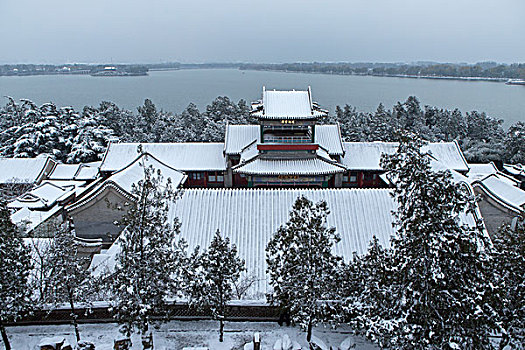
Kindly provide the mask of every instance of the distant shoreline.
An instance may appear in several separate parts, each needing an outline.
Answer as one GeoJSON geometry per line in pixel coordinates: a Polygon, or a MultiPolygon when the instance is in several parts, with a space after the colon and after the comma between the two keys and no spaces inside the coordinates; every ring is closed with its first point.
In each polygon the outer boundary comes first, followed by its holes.
{"type": "MultiPolygon", "coordinates": [[[[274,72],[286,73],[305,74],[334,75],[342,76],[385,77],[417,79],[446,80],[468,81],[473,82],[481,81],[486,82],[495,82],[499,83],[503,82],[507,82],[509,78],[474,77],[439,76],[437,75],[415,75],[393,74],[365,74],[349,72],[348,73],[334,72],[299,71],[295,70],[273,69],[260,69],[236,67],[219,67],[206,66],[200,67],[191,65],[193,66],[185,67],[149,68],[148,71],[151,72],[175,71],[182,70],[188,70],[193,69],[198,70],[221,69],[231,69],[243,71],[251,71],[274,72]]],[[[87,75],[97,77],[101,77],[148,76],[148,74],[133,74],[97,75],[84,71],[77,72],[25,72],[21,74],[0,74],[0,77],[19,77],[52,75],[55,76],[87,75]]]]}
{"type": "Polygon", "coordinates": [[[500,82],[507,82],[510,78],[501,78],[479,77],[466,77],[444,76],[423,76],[413,75],[391,74],[370,74],[348,73],[329,72],[301,71],[290,70],[268,69],[254,69],[250,68],[244,69],[239,68],[239,70],[246,71],[257,71],[278,72],[285,73],[312,74],[327,75],[350,76],[377,77],[391,77],[398,78],[421,79],[446,80],[471,81],[500,82]]]}

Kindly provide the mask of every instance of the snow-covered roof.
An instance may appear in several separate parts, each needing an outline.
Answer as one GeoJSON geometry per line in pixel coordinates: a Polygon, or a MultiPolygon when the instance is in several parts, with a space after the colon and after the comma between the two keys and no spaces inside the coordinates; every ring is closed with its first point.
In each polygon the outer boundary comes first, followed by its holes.
{"type": "Polygon", "coordinates": [[[166,179],[170,178],[174,187],[178,187],[186,176],[184,174],[166,165],[154,157],[148,154],[144,154],[140,156],[133,162],[123,169],[112,175],[107,181],[111,181],[119,185],[123,189],[130,193],[132,189],[132,185],[144,178],[144,168],[152,166],[155,170],[155,171],[160,170],[162,176],[166,179]]]}
{"type": "MultiPolygon", "coordinates": [[[[388,190],[380,189],[355,190],[351,189],[317,190],[295,190],[281,189],[277,190],[237,189],[186,189],[170,210],[170,220],[178,216],[182,224],[180,237],[186,239],[189,245],[189,252],[197,246],[207,247],[217,229],[233,243],[237,246],[240,257],[246,261],[247,274],[256,276],[258,280],[251,293],[258,299],[263,299],[267,290],[265,252],[266,245],[278,228],[287,221],[292,205],[299,195],[303,194],[312,201],[326,200],[331,213],[328,217],[328,226],[335,226],[342,239],[335,249],[336,254],[344,256],[348,261],[352,256],[353,252],[364,253],[373,235],[377,236],[381,243],[388,247],[390,236],[393,232],[391,211],[395,204],[388,190]]],[[[114,265],[114,258],[118,251],[117,247],[100,257],[95,256],[91,266],[103,271],[108,263],[110,270],[114,265]]]]}
{"type": "Polygon", "coordinates": [[[246,162],[259,155],[259,151],[257,147],[258,143],[254,141],[244,148],[243,149],[240,156],[240,162],[246,162]]]}
{"type": "MultiPolygon", "coordinates": [[[[398,147],[398,143],[392,142],[343,142],[346,154],[342,158],[341,163],[351,170],[374,170],[379,171],[383,169],[380,166],[380,159],[382,154],[393,154],[398,147]]],[[[465,159],[457,143],[455,142],[444,142],[440,143],[430,143],[423,147],[423,151],[427,151],[437,160],[449,169],[465,172],[469,169],[465,159]]]]}
{"type": "Polygon", "coordinates": [[[487,176],[491,174],[495,174],[499,171],[498,170],[492,161],[491,163],[475,164],[470,163],[468,164],[469,168],[469,173],[468,171],[467,175],[469,179],[474,180],[482,178],[487,176]]]}
{"type": "Polygon", "coordinates": [[[75,175],[74,179],[77,180],[91,180],[96,179],[99,173],[99,169],[101,162],[97,162],[99,163],[95,166],[96,165],[89,165],[83,164],[79,167],[78,171],[75,175]]]}
{"type": "Polygon", "coordinates": [[[141,144],[137,143],[110,143],[103,160],[100,170],[113,172],[120,170],[137,158],[137,150],[139,145],[142,145],[143,152],[146,152],[152,155],[161,162],[174,169],[185,171],[226,171],[225,159],[223,153],[224,143],[145,143],[141,144]]]}
{"type": "Polygon", "coordinates": [[[315,125],[315,142],[327,150],[330,155],[344,155],[344,149],[340,131],[339,125],[335,124],[336,125],[315,125]]]}
{"type": "Polygon", "coordinates": [[[471,186],[480,188],[480,189],[494,200],[499,203],[515,212],[522,213],[525,211],[525,191],[515,186],[505,178],[497,175],[499,174],[491,174],[482,179],[473,182],[471,186]]]}
{"type": "MultiPolygon", "coordinates": [[[[260,142],[260,125],[227,125],[226,132],[224,150],[225,154],[232,155],[236,155],[241,154],[243,150],[253,142],[260,142]]],[[[327,150],[330,155],[342,155],[344,150],[339,127],[338,125],[315,125],[315,138],[314,142],[327,150]]]]}
{"type": "Polygon", "coordinates": [[[46,180],[30,191],[23,194],[8,204],[8,208],[17,209],[17,211],[11,215],[11,219],[15,224],[20,225],[24,224],[27,231],[31,231],[47,220],[58,215],[63,210],[64,206],[80,197],[97,185],[97,181],[88,185],[86,181],[62,180],[46,180]]]}
{"type": "Polygon", "coordinates": [[[51,218],[56,216],[61,211],[62,207],[60,206],[55,206],[49,210],[45,211],[36,210],[32,210],[27,207],[23,207],[11,215],[11,219],[14,224],[20,227],[25,227],[26,232],[30,232],[40,225],[45,222],[51,218]]]}
{"type": "Polygon", "coordinates": [[[50,208],[60,201],[65,199],[74,194],[75,186],[74,184],[60,186],[49,181],[46,181],[41,184],[30,191],[23,194],[8,204],[8,208],[21,208],[46,209],[50,208]]]}
{"type": "Polygon", "coordinates": [[[178,187],[188,178],[183,173],[167,165],[148,153],[143,153],[135,158],[134,160],[121,170],[113,174],[103,182],[95,187],[79,201],[73,204],[67,208],[68,212],[74,210],[94,200],[98,194],[108,187],[113,187],[124,195],[130,197],[132,192],[132,185],[137,183],[144,178],[144,168],[154,167],[155,171],[159,170],[164,180],[170,179],[174,189],[178,187]]]}
{"type": "MultiPolygon", "coordinates": [[[[237,247],[240,257],[246,261],[247,274],[255,276],[257,281],[249,293],[249,299],[265,299],[264,294],[269,291],[266,273],[266,245],[280,226],[288,221],[292,205],[299,195],[303,195],[315,202],[326,200],[330,212],[327,221],[329,227],[335,227],[342,239],[334,248],[334,253],[343,257],[347,261],[352,258],[354,252],[361,254],[366,253],[371,239],[375,235],[381,244],[388,247],[390,242],[390,237],[394,233],[392,211],[397,207],[389,189],[272,189],[187,189],[170,209],[169,217],[171,222],[177,216],[181,223],[180,237],[188,242],[188,251],[192,251],[196,246],[207,247],[217,229],[237,247]]],[[[107,252],[99,257],[95,256],[91,265],[99,273],[107,269],[111,271],[115,263],[115,257],[119,250],[118,241],[107,252]]]]}
{"type": "Polygon", "coordinates": [[[504,164],[503,167],[509,174],[516,176],[521,175],[521,176],[525,176],[525,166],[520,164],[514,164],[516,165],[510,164],[504,164]]]}
{"type": "Polygon", "coordinates": [[[327,161],[320,157],[314,157],[316,158],[292,159],[269,159],[257,158],[244,164],[240,164],[233,168],[234,173],[238,173],[252,175],[319,175],[341,173],[346,171],[345,168],[333,162],[327,161]]]}
{"type": "Polygon", "coordinates": [[[96,178],[98,174],[98,169],[100,166],[101,162],[92,162],[94,163],[76,164],[57,164],[49,175],[47,179],[56,180],[92,180],[96,178]]]}
{"type": "Polygon", "coordinates": [[[114,271],[116,263],[116,257],[120,249],[120,236],[113,243],[108,250],[104,251],[99,254],[95,254],[92,258],[89,268],[94,276],[101,276],[114,271]]]}
{"type": "Polygon", "coordinates": [[[226,130],[224,148],[224,152],[229,155],[233,155],[240,154],[244,148],[255,140],[258,142],[260,141],[260,125],[232,125],[228,124],[226,130]]]}
{"type": "Polygon", "coordinates": [[[468,182],[471,183],[475,181],[482,180],[488,176],[492,175],[499,180],[507,183],[512,186],[519,186],[519,181],[511,176],[506,174],[499,171],[492,161],[491,163],[481,164],[469,164],[469,171],[467,174],[468,178],[468,182]]]}
{"type": "Polygon", "coordinates": [[[48,163],[48,162],[52,161],[50,157],[46,156],[47,157],[27,158],[12,158],[0,157],[0,182],[1,184],[12,182],[16,180],[23,183],[31,183],[38,182],[42,177],[48,163]]]}
{"type": "Polygon", "coordinates": [[[263,93],[262,100],[253,104],[252,103],[253,115],[263,119],[278,119],[282,118],[291,119],[310,119],[328,115],[327,112],[319,108],[312,102],[311,89],[309,88],[305,91],[286,91],[266,90],[263,86],[263,93]]]}
{"type": "MultiPolygon", "coordinates": [[[[438,161],[431,157],[429,157],[429,163],[431,171],[436,172],[448,171],[450,173],[453,182],[460,184],[460,183],[469,188],[470,192],[472,192],[471,189],[470,184],[472,181],[464,175],[446,166],[442,163],[438,161]]],[[[383,173],[378,176],[386,183],[395,186],[396,176],[392,173],[383,173]]]]}
{"type": "Polygon", "coordinates": [[[79,166],[79,164],[57,164],[53,170],[48,177],[50,179],[62,180],[67,179],[73,179],[78,170],[79,166]]]}
{"type": "Polygon", "coordinates": [[[264,116],[269,118],[276,117],[303,118],[311,118],[312,114],[311,97],[308,91],[277,91],[263,91],[263,98],[264,116]]]}

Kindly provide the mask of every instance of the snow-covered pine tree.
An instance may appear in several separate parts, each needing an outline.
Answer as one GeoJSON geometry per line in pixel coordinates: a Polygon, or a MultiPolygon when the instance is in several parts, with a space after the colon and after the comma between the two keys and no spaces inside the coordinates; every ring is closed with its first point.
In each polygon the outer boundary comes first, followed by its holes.
{"type": "Polygon", "coordinates": [[[490,307],[493,291],[490,282],[493,278],[487,249],[490,245],[480,223],[471,228],[461,222],[461,214],[474,208],[476,200],[459,184],[454,182],[449,171],[432,172],[430,158],[421,151],[423,143],[419,138],[408,134],[402,136],[398,150],[393,155],[383,155],[380,165],[396,179],[393,195],[399,206],[395,214],[395,226],[397,234],[392,238],[392,284],[395,298],[387,315],[376,314],[370,317],[391,321],[391,346],[398,348],[483,349],[492,347],[489,340],[490,333],[494,328],[494,310],[490,307]]]}
{"type": "Polygon", "coordinates": [[[174,297],[180,292],[182,276],[181,270],[185,269],[186,258],[184,241],[175,239],[179,233],[180,225],[176,217],[171,224],[168,215],[170,203],[174,200],[177,194],[172,188],[170,179],[164,179],[159,171],[151,167],[144,167],[144,178],[132,186],[132,193],[135,199],[129,206],[128,210],[118,224],[124,229],[118,239],[120,250],[117,256],[117,262],[113,276],[110,278],[111,288],[115,296],[112,306],[116,319],[122,326],[122,332],[128,336],[136,330],[144,337],[148,331],[153,315],[160,317],[167,317],[166,298],[170,296],[174,297]]]}
{"type": "MultiPolygon", "coordinates": [[[[28,100],[23,100],[21,105],[16,104],[12,98],[6,108],[0,108],[0,129],[4,130],[0,136],[0,155],[11,157],[35,157],[41,154],[49,154],[57,160],[70,163],[86,162],[99,160],[104,153],[109,140],[116,138],[112,129],[108,127],[109,121],[104,118],[101,105],[100,112],[93,108],[86,108],[81,117],[72,107],[65,107],[58,109],[53,103],[45,103],[40,107],[28,100]]],[[[119,114],[121,124],[127,115],[119,114]]]]}
{"type": "Polygon", "coordinates": [[[501,282],[497,307],[502,328],[501,332],[502,336],[499,349],[503,349],[507,346],[518,349],[525,344],[525,224],[521,223],[513,227],[510,225],[503,226],[493,238],[494,270],[498,276],[501,282]]]}
{"type": "Polygon", "coordinates": [[[191,276],[188,280],[188,294],[190,298],[190,307],[194,307],[201,310],[207,310],[211,311],[213,318],[218,319],[220,323],[219,334],[219,341],[223,342],[224,326],[224,321],[227,316],[227,303],[236,296],[234,284],[238,281],[240,275],[245,269],[245,262],[237,256],[237,249],[235,245],[231,245],[228,237],[222,238],[219,230],[217,230],[207,250],[199,255],[198,246],[193,255],[192,260],[191,276]]]}
{"type": "Polygon", "coordinates": [[[359,332],[363,331],[366,336],[382,345],[389,343],[389,336],[381,320],[388,319],[389,309],[395,300],[392,291],[391,251],[381,245],[378,239],[374,236],[365,255],[361,256],[356,255],[344,268],[344,275],[342,283],[343,307],[342,317],[359,332]]]}
{"type": "Polygon", "coordinates": [[[386,110],[383,104],[381,102],[374,114],[370,114],[367,126],[369,130],[368,134],[366,136],[366,141],[393,141],[396,125],[396,120],[393,119],[390,111],[386,110]]]}
{"type": "Polygon", "coordinates": [[[10,213],[6,206],[6,202],[0,198],[0,331],[4,344],[6,350],[10,350],[11,348],[5,327],[5,323],[15,321],[19,318],[29,305],[30,301],[31,291],[28,287],[28,280],[31,268],[30,257],[30,251],[24,244],[19,231],[15,225],[11,222],[10,213]]]}
{"type": "Polygon", "coordinates": [[[336,120],[334,120],[340,124],[341,131],[341,135],[344,141],[353,142],[363,141],[363,130],[365,126],[364,119],[364,115],[356,111],[356,108],[346,104],[343,109],[339,108],[336,109],[336,120]]]}
{"type": "Polygon", "coordinates": [[[82,302],[87,303],[86,298],[90,290],[91,284],[91,275],[87,268],[89,264],[89,258],[80,256],[78,250],[78,244],[75,239],[75,233],[67,220],[64,224],[58,227],[52,242],[49,247],[45,264],[50,271],[46,280],[46,286],[48,289],[48,300],[45,301],[56,305],[64,303],[70,304],[71,312],[71,316],[77,342],[80,342],[80,334],[77,320],[78,316],[75,309],[78,302],[82,302]]]}
{"type": "Polygon", "coordinates": [[[506,158],[513,164],[520,163],[525,165],[525,122],[519,121],[508,128],[504,142],[506,153],[506,158]]]}
{"type": "Polygon", "coordinates": [[[267,271],[270,278],[270,284],[273,289],[272,293],[268,295],[268,300],[273,304],[277,304],[281,309],[289,312],[293,321],[300,324],[307,332],[307,341],[311,340],[313,326],[326,318],[328,306],[322,300],[333,300],[333,294],[336,290],[338,271],[342,259],[333,254],[332,247],[340,239],[334,228],[328,228],[326,221],[329,211],[327,204],[324,200],[315,204],[304,196],[299,196],[293,205],[288,222],[281,226],[268,244],[266,250],[267,271]]]}

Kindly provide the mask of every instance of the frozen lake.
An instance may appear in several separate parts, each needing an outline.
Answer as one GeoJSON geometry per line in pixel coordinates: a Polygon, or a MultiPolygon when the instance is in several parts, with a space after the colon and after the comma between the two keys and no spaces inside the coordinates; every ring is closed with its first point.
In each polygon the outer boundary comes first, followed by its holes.
{"type": "Polygon", "coordinates": [[[97,105],[104,100],[112,101],[122,107],[133,109],[142,104],[145,98],[151,98],[158,108],[178,113],[193,101],[201,110],[217,96],[227,96],[236,101],[242,98],[249,102],[260,98],[263,84],[269,89],[306,89],[309,84],[312,88],[314,99],[324,107],[333,111],[337,105],[351,104],[361,111],[374,111],[381,101],[388,109],[398,101],[404,101],[409,95],[416,95],[423,104],[434,105],[443,108],[458,108],[463,112],[475,110],[484,111],[492,117],[504,119],[506,126],[520,120],[525,122],[525,86],[510,86],[500,82],[439,80],[362,76],[350,76],[254,71],[242,71],[234,69],[199,69],[200,70],[152,71],[149,76],[135,77],[92,77],[88,75],[54,76],[0,77],[0,96],[8,95],[17,99],[28,98],[39,104],[52,101],[60,106],[71,105],[80,110],[84,105],[97,105]]]}

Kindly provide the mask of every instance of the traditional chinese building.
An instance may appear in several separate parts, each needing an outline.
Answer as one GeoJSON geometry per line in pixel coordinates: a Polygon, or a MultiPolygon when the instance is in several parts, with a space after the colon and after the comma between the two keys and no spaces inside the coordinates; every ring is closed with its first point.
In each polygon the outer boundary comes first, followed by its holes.
{"type": "Polygon", "coordinates": [[[228,170],[227,178],[232,187],[341,187],[343,174],[347,169],[338,161],[344,152],[340,131],[338,125],[318,125],[319,120],[327,117],[327,112],[313,102],[310,88],[306,91],[268,91],[263,88],[263,99],[252,104],[252,115],[258,118],[259,125],[227,126],[225,141],[225,153],[228,170]]]}
{"type": "MultiPolygon", "coordinates": [[[[345,187],[374,188],[387,187],[386,183],[381,177],[383,171],[380,166],[380,158],[383,153],[393,153],[397,147],[397,143],[379,142],[343,142],[338,124],[322,124],[329,113],[312,100],[312,93],[310,87],[305,91],[283,91],[267,90],[263,88],[262,99],[252,104],[252,116],[257,117],[258,123],[250,125],[226,125],[224,143],[147,143],[141,145],[143,151],[155,156],[158,160],[186,174],[187,179],[183,187],[192,188],[337,188],[345,187]]],[[[107,177],[126,166],[136,158],[139,143],[110,143],[100,168],[102,176],[107,177]]],[[[463,174],[468,171],[468,166],[456,142],[430,143],[425,149],[445,167],[463,174]]]]}

